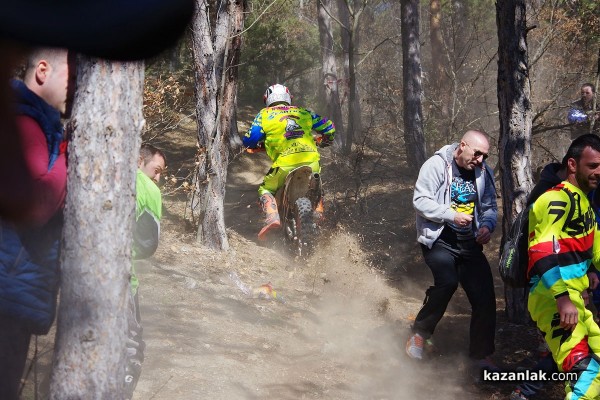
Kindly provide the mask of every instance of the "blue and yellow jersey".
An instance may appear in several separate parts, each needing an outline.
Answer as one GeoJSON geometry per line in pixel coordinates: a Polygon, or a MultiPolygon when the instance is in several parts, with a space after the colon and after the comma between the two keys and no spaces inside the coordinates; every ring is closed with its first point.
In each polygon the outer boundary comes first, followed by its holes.
{"type": "Polygon", "coordinates": [[[534,285],[532,289],[541,284],[551,292],[554,297],[561,296],[569,290],[580,292],[588,288],[587,272],[593,258],[597,260],[599,255],[594,254],[593,247],[598,253],[598,247],[593,244],[600,236],[595,234],[597,227],[593,210],[586,195],[578,188],[565,181],[546,192],[535,201],[529,212],[529,258],[528,271],[534,285]]]}
{"type": "Polygon", "coordinates": [[[289,166],[318,161],[320,158],[317,147],[312,135],[312,129],[326,136],[328,140],[334,140],[335,128],[331,121],[303,108],[295,106],[279,105],[262,109],[255,118],[250,129],[242,140],[245,147],[256,148],[263,141],[267,153],[273,162],[273,167],[284,166],[289,166]]]}

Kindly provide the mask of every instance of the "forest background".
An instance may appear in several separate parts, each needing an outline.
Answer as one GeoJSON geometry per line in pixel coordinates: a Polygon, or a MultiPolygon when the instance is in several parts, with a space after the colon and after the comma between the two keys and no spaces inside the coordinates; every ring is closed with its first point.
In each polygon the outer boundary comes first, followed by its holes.
{"type": "MultiPolygon", "coordinates": [[[[143,106],[145,122],[141,140],[169,149],[169,172],[163,190],[166,201],[178,201],[185,204],[178,217],[186,233],[195,232],[194,244],[213,250],[230,249],[224,203],[228,167],[243,158],[240,137],[262,105],[262,94],[269,84],[282,83],[291,89],[294,104],[302,105],[334,120],[337,130],[336,146],[323,157],[328,229],[333,233],[346,229],[360,237],[360,248],[369,253],[369,265],[389,277],[408,275],[406,264],[418,262],[410,201],[413,183],[421,163],[442,145],[457,141],[468,128],[482,129],[490,135],[490,165],[495,168],[504,213],[495,244],[523,202],[537,170],[549,161],[561,160],[571,138],[565,115],[571,102],[577,99],[581,83],[597,81],[600,7],[595,0],[549,1],[442,1],[318,0],[231,1],[200,1],[189,33],[178,45],[145,65],[143,106]],[[178,146],[171,133],[184,131],[196,146],[178,146]]],[[[71,335],[82,328],[75,323],[92,303],[105,310],[88,332],[109,332],[110,349],[96,349],[96,354],[118,353],[124,338],[111,336],[118,327],[107,324],[124,304],[118,302],[126,288],[115,294],[97,284],[102,277],[127,274],[130,228],[89,225],[79,220],[100,210],[113,210],[104,196],[97,203],[68,198],[65,243],[82,243],[80,229],[86,229],[87,253],[67,248],[64,257],[58,342],[55,371],[64,371],[53,376],[55,398],[68,398],[69,384],[84,393],[103,385],[89,385],[89,375],[102,382],[88,343],[74,349],[71,335]],[[80,381],[59,365],[79,364],[80,381]],[[82,204],[91,204],[91,211],[69,214],[82,204]],[[82,265],[94,272],[81,277],[82,265]],[[89,288],[89,292],[81,302],[81,291],[89,288]]],[[[76,126],[71,149],[78,163],[97,163],[102,168],[119,168],[112,155],[128,158],[121,150],[135,148],[139,138],[127,140],[128,129],[117,124],[120,141],[99,141],[108,151],[86,146],[85,136],[106,137],[115,130],[97,113],[88,113],[92,123],[82,135],[76,126]],[[85,159],[86,152],[99,155],[93,159],[85,159]]],[[[122,93],[135,97],[131,76],[132,72],[139,82],[143,65],[133,67],[117,63],[109,66],[82,58],[79,71],[92,71],[78,77],[78,94],[85,94],[84,82],[95,99],[123,99],[127,96],[102,96],[90,76],[109,82],[110,73],[124,78],[120,82],[122,93]]],[[[508,315],[523,323],[518,311],[518,298],[507,289],[508,315]]],[[[100,106],[117,120],[125,121],[125,110],[130,103],[121,107],[108,103],[100,106]]],[[[142,125],[138,114],[133,116],[129,135],[134,135],[142,125]]],[[[70,188],[86,188],[69,171],[70,188]]],[[[73,112],[81,128],[85,106],[73,112]]],[[[123,362],[117,355],[102,369],[110,372],[110,362],[123,362]]],[[[109,194],[111,183],[105,180],[99,183],[109,194]]],[[[238,209],[241,220],[249,215],[238,209]]],[[[108,391],[117,390],[109,380],[108,391]]],[[[110,278],[101,284],[111,287],[110,278]]]]}

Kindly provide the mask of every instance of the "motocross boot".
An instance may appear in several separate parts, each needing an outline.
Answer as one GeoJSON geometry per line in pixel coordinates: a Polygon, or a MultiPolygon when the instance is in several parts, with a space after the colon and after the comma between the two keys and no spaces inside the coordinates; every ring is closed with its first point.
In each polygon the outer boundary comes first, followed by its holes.
{"type": "Polygon", "coordinates": [[[260,200],[263,212],[265,215],[265,226],[259,231],[258,236],[259,240],[266,240],[266,235],[270,230],[279,228],[281,226],[280,219],[275,198],[271,193],[266,193],[260,197],[260,200]]]}

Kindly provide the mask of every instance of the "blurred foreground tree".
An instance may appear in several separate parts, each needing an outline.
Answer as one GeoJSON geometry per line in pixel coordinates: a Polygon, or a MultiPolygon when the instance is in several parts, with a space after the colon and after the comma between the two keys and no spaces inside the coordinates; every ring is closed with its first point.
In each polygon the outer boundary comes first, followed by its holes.
{"type": "Polygon", "coordinates": [[[125,373],[127,326],[126,316],[131,260],[131,243],[135,206],[135,183],[141,131],[144,121],[142,113],[143,83],[144,75],[143,62],[133,63],[111,62],[80,56],[77,69],[77,87],[71,124],[74,128],[69,146],[68,181],[65,217],[60,304],[58,312],[58,323],[50,391],[50,399],[121,399],[125,373]]]}

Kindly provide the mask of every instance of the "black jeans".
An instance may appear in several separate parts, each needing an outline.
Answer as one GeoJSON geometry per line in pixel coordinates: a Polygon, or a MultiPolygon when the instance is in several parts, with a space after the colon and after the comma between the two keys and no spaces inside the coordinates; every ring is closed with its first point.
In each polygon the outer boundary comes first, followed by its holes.
{"type": "Polygon", "coordinates": [[[458,240],[455,233],[450,228],[446,227],[431,249],[421,245],[425,261],[433,273],[434,283],[426,292],[426,296],[422,307],[417,316],[412,330],[425,338],[431,337],[438,323],[444,314],[448,304],[460,283],[466,293],[472,309],[470,328],[470,338],[469,357],[476,359],[482,359],[494,352],[495,329],[496,321],[496,305],[493,279],[489,263],[482,251],[483,247],[473,239],[467,240],[458,240]]]}

